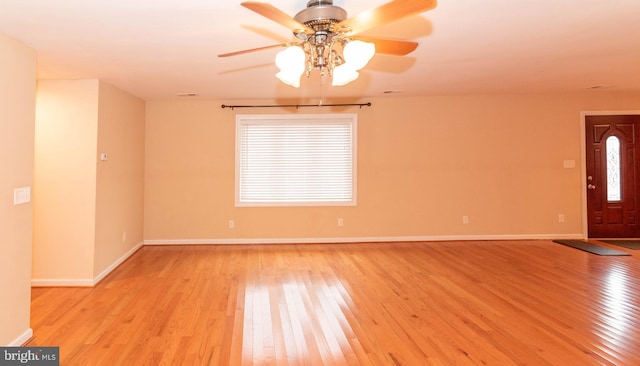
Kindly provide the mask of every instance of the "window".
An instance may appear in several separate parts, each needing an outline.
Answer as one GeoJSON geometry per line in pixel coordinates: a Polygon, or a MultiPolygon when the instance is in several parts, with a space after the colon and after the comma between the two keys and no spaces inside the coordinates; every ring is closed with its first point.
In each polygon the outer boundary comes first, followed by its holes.
{"type": "Polygon", "coordinates": [[[606,158],[607,178],[607,196],[608,201],[620,201],[621,199],[620,165],[620,141],[618,137],[611,136],[606,139],[606,152],[607,160],[606,158]]]}
{"type": "Polygon", "coordinates": [[[355,161],[357,116],[353,114],[332,114],[328,115],[237,115],[236,120],[236,206],[269,206],[356,205],[355,187],[356,167],[355,161]]]}

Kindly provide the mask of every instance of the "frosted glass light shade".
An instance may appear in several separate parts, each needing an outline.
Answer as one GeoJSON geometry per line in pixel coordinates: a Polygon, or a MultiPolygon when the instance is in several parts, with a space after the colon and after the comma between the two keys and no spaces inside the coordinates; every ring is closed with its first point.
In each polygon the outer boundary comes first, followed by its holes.
{"type": "Polygon", "coordinates": [[[375,45],[372,43],[365,42],[357,40],[353,40],[346,44],[343,50],[343,56],[347,64],[349,64],[356,71],[361,69],[365,67],[375,53],[375,45]]]}
{"type": "Polygon", "coordinates": [[[345,63],[334,68],[332,82],[332,86],[342,86],[347,84],[357,79],[359,74],[349,63],[345,63]]]}
{"type": "Polygon", "coordinates": [[[298,88],[300,85],[300,78],[305,69],[305,59],[306,57],[304,52],[299,46],[290,46],[276,55],[276,66],[281,70],[276,75],[283,83],[298,88]]]}

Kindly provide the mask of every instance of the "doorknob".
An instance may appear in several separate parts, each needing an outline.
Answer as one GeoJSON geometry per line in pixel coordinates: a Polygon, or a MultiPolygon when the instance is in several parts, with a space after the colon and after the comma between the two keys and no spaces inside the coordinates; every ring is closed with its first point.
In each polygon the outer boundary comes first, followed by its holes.
{"type": "Polygon", "coordinates": [[[592,190],[596,189],[596,186],[592,184],[588,184],[587,187],[588,189],[592,190]]]}
{"type": "Polygon", "coordinates": [[[593,178],[590,174],[587,178],[588,181],[592,181],[593,179],[593,178]]]}

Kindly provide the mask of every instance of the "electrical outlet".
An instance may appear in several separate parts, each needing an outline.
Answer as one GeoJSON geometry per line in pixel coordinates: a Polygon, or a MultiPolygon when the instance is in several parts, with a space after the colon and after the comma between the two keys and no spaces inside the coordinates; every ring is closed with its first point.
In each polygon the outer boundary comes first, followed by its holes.
{"type": "Polygon", "coordinates": [[[338,218],[337,223],[337,224],[339,227],[343,227],[344,226],[344,222],[342,218],[338,218]]]}
{"type": "Polygon", "coordinates": [[[563,214],[559,214],[558,217],[558,222],[560,223],[564,223],[565,221],[565,215],[563,214]]]}
{"type": "Polygon", "coordinates": [[[127,237],[127,235],[126,231],[122,233],[122,242],[125,242],[127,237]]]}
{"type": "Polygon", "coordinates": [[[462,217],[462,223],[465,224],[469,224],[469,217],[465,215],[463,216],[462,217]]]}
{"type": "Polygon", "coordinates": [[[234,229],[235,227],[235,223],[233,219],[232,219],[228,221],[228,226],[230,229],[234,229]]]}

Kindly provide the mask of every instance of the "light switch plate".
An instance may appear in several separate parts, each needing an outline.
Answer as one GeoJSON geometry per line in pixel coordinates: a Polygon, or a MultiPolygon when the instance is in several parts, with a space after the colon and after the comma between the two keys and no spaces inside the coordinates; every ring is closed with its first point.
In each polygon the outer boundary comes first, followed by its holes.
{"type": "Polygon", "coordinates": [[[19,188],[15,188],[14,191],[14,205],[17,205],[30,202],[30,187],[21,187],[19,188]]]}

